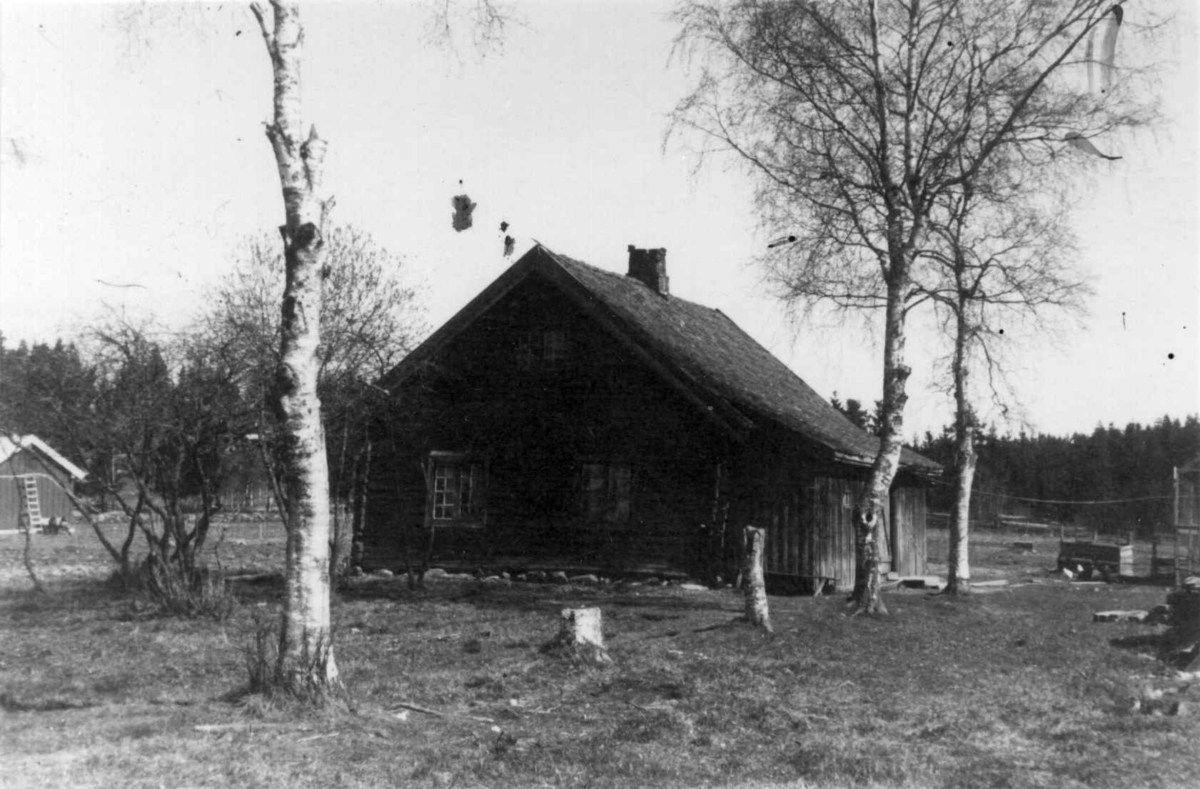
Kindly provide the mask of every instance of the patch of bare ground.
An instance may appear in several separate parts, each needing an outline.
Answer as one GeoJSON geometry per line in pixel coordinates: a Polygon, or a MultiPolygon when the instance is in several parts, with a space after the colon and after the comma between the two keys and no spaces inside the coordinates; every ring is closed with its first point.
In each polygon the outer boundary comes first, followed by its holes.
{"type": "MultiPolygon", "coordinates": [[[[96,579],[51,578],[48,598],[9,584],[0,599],[0,736],[5,786],[488,787],[802,786],[807,787],[1191,787],[1200,773],[1200,718],[1189,695],[1178,715],[1143,715],[1130,710],[1129,693],[1170,676],[1167,666],[1111,641],[1156,633],[1154,627],[1125,623],[1092,624],[1095,610],[1150,608],[1164,600],[1163,587],[1070,583],[1052,574],[1053,548],[1008,553],[1006,541],[975,538],[977,577],[1007,578],[1007,591],[955,599],[912,591],[888,593],[889,618],[849,618],[842,598],[771,597],[773,637],[738,624],[743,602],[733,591],[687,591],[676,587],[560,586],[431,579],[424,590],[410,592],[401,579],[358,578],[341,590],[334,607],[338,662],[353,699],[351,709],[308,713],[252,696],[230,700],[246,679],[241,649],[252,641],[255,616],[276,611],[281,587],[272,580],[239,585],[240,608],[224,623],[159,617],[96,579]],[[556,633],[561,608],[601,607],[611,666],[594,668],[539,652],[556,633]]],[[[229,558],[233,566],[271,569],[282,557],[248,540],[245,558],[229,558]]]]}

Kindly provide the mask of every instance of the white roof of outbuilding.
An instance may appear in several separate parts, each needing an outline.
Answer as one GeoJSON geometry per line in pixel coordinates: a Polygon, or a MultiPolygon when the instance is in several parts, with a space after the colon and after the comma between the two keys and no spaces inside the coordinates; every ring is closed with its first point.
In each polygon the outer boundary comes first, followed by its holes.
{"type": "Polygon", "coordinates": [[[77,480],[82,480],[87,476],[87,472],[76,466],[35,435],[30,434],[25,436],[11,436],[0,435],[0,463],[4,462],[24,449],[34,449],[67,471],[77,480]]]}

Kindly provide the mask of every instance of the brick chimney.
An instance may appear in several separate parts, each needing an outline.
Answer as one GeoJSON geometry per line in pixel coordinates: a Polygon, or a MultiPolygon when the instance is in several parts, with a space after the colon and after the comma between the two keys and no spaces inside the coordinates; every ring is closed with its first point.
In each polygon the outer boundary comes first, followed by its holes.
{"type": "Polygon", "coordinates": [[[666,270],[666,249],[639,249],[632,245],[628,245],[629,257],[628,276],[635,278],[648,286],[664,297],[669,297],[669,280],[666,270]]]}

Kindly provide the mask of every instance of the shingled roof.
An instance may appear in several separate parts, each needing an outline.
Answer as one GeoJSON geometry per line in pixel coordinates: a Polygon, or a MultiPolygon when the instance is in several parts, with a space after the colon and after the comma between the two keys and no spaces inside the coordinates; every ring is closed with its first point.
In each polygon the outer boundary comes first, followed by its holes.
{"type": "MultiPolygon", "coordinates": [[[[538,244],[409,356],[399,368],[414,367],[528,276],[538,272],[565,291],[630,345],[646,352],[659,370],[674,379],[673,383],[728,423],[747,431],[770,420],[830,450],[839,461],[868,465],[878,451],[878,440],[861,430],[719,310],[661,293],[636,278],[610,272],[554,252],[538,244]]],[[[902,465],[926,473],[939,473],[940,465],[908,450],[903,450],[902,465]]]]}

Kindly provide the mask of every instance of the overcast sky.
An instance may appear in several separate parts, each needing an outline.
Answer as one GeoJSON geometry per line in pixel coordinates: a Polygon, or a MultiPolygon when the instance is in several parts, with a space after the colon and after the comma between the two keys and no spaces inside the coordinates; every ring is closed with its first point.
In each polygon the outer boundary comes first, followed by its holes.
{"type": "MultiPolygon", "coordinates": [[[[748,183],[738,170],[713,167],[698,173],[681,145],[662,146],[667,114],[690,84],[684,68],[668,63],[674,31],[662,2],[517,2],[524,24],[510,29],[503,51],[480,60],[465,49],[458,57],[422,43],[427,8],[421,4],[361,3],[306,5],[305,115],[330,143],[325,185],[336,198],[335,221],[355,224],[406,260],[411,280],[422,285],[429,325],[440,325],[537,240],[551,249],[623,273],[628,245],[665,247],[673,294],[721,309],[822,394],[873,400],[880,395],[880,335],[861,322],[797,327],[764,289],[750,261],[768,241],[756,227],[748,183]],[[474,229],[458,234],[451,227],[450,197],[462,191],[478,203],[474,229]],[[498,224],[504,219],[517,239],[517,256],[504,259],[498,224]]],[[[107,305],[154,312],[166,323],[179,326],[201,305],[204,288],[225,273],[242,240],[283,221],[275,163],[262,130],[271,110],[271,72],[259,30],[245,3],[187,9],[187,13],[142,12],[129,27],[113,5],[4,5],[0,9],[0,323],[6,344],[73,337],[107,305]]],[[[1084,325],[1052,338],[1026,338],[1011,360],[1026,427],[1060,434],[1200,412],[1200,252],[1197,234],[1197,34],[1191,4],[1183,0],[1175,34],[1162,44],[1165,122],[1151,134],[1119,142],[1120,161],[1103,165],[1078,211],[1082,259],[1096,292],[1084,325]]],[[[932,338],[921,331],[910,342],[909,435],[950,422],[951,402],[940,392],[932,338]]],[[[1136,23],[1136,4],[1129,3],[1125,22],[1136,23]]]]}

